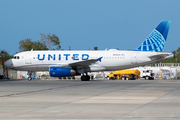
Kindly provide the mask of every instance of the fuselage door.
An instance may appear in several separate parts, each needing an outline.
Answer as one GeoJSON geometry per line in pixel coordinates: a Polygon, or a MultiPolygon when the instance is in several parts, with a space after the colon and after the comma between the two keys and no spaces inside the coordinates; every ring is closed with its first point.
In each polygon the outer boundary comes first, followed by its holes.
{"type": "Polygon", "coordinates": [[[32,58],[31,54],[26,54],[25,60],[25,64],[31,64],[31,56],[32,58]]]}
{"type": "Polygon", "coordinates": [[[131,64],[137,64],[137,53],[131,53],[131,64]]]}

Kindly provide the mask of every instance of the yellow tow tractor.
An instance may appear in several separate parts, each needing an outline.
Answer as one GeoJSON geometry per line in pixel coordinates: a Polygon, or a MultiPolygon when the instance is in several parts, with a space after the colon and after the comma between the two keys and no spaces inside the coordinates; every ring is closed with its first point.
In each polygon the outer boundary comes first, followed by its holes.
{"type": "Polygon", "coordinates": [[[120,70],[116,71],[113,71],[109,74],[107,75],[107,79],[112,80],[118,79],[125,80],[134,80],[138,78],[139,78],[140,74],[140,71],[138,70],[120,70]]]}

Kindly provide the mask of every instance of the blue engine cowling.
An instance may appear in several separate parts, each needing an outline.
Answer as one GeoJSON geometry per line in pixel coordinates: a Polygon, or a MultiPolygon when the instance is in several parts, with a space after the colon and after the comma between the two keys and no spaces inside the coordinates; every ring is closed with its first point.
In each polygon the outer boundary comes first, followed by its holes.
{"type": "Polygon", "coordinates": [[[75,75],[75,71],[70,69],[71,68],[61,67],[50,67],[49,72],[51,77],[69,77],[67,76],[75,75]]]}

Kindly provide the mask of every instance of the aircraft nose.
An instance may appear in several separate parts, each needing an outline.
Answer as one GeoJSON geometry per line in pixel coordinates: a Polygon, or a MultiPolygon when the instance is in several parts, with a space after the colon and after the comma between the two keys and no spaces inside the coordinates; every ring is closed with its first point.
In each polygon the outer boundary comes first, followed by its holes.
{"type": "Polygon", "coordinates": [[[12,60],[10,59],[8,60],[4,63],[4,65],[5,67],[10,68],[11,64],[12,64],[12,60]]]}

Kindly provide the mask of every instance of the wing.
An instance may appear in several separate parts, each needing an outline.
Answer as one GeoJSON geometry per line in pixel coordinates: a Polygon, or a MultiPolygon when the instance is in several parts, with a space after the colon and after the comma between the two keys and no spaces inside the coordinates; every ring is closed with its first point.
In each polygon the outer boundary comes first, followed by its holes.
{"type": "Polygon", "coordinates": [[[70,67],[85,66],[88,66],[93,64],[97,62],[98,61],[102,62],[101,61],[102,57],[101,57],[97,59],[92,59],[83,61],[75,62],[68,64],[70,67]]]}
{"type": "Polygon", "coordinates": [[[86,60],[82,61],[74,62],[66,64],[67,63],[62,64],[64,63],[58,64],[58,66],[65,67],[78,68],[80,68],[88,66],[94,64],[99,61],[101,62],[102,57],[101,57],[97,59],[94,59],[86,60]]]}

